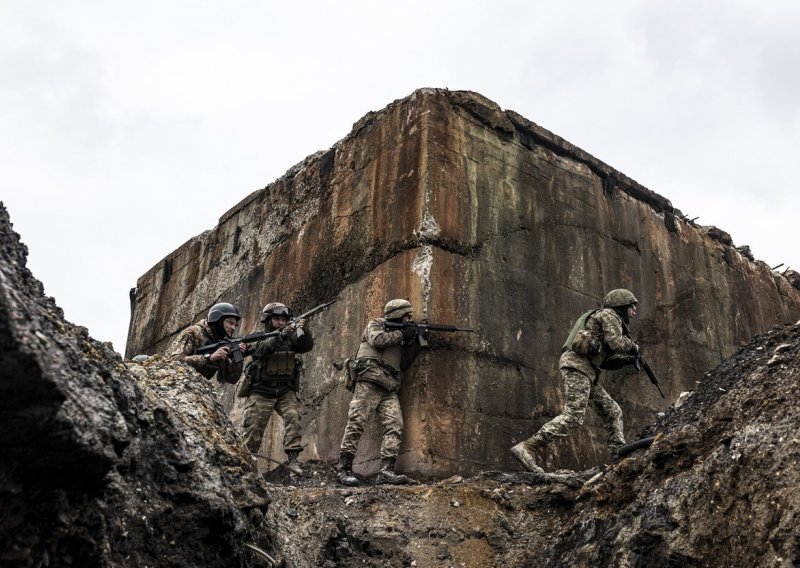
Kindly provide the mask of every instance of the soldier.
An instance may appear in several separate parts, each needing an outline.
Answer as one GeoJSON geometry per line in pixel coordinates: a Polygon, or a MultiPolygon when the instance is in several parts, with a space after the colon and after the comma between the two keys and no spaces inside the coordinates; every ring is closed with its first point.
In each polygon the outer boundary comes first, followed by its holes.
{"type": "Polygon", "coordinates": [[[565,391],[565,407],[561,414],[544,424],[534,436],[512,447],[511,452],[529,471],[542,473],[543,469],[536,464],[534,450],[544,447],[555,438],[566,436],[583,423],[586,409],[590,403],[602,420],[608,447],[613,454],[624,442],[622,412],[619,406],[598,382],[601,369],[616,369],[626,364],[634,364],[639,348],[630,336],[627,327],[630,318],[635,317],[638,302],[633,293],[625,289],[614,289],[606,295],[601,308],[587,312],[579,318],[562,349],[559,365],[565,391]]]}
{"type": "MultiPolygon", "coordinates": [[[[209,344],[218,342],[224,339],[232,337],[241,319],[241,315],[236,307],[229,303],[217,303],[211,307],[206,318],[187,328],[181,332],[172,344],[166,354],[167,358],[176,361],[180,361],[190,366],[206,378],[210,379],[216,375],[217,381],[233,384],[237,382],[242,370],[243,362],[236,363],[229,358],[230,350],[226,347],[222,347],[210,354],[201,355],[197,354],[197,349],[209,344]]],[[[240,344],[240,349],[244,355],[247,351],[248,345],[240,344]]]]}
{"type": "Polygon", "coordinates": [[[265,430],[274,409],[284,420],[283,448],[288,457],[287,467],[293,472],[303,472],[296,459],[302,450],[301,441],[301,404],[297,396],[301,359],[298,354],[310,351],[314,344],[313,337],[305,319],[301,319],[291,326],[287,325],[291,316],[289,309],[282,303],[272,302],[263,307],[261,320],[267,332],[280,330],[280,334],[258,342],[252,352],[252,359],[246,371],[246,376],[250,383],[250,388],[243,414],[243,427],[245,444],[252,454],[258,452],[265,430]]]}
{"type": "Polygon", "coordinates": [[[421,349],[415,340],[416,330],[412,328],[390,331],[385,331],[384,321],[412,322],[413,307],[407,300],[393,299],[384,306],[384,317],[371,320],[362,334],[361,341],[353,366],[356,379],[354,394],[349,406],[348,421],[341,444],[338,476],[341,483],[347,486],[356,486],[360,483],[353,473],[352,466],[358,444],[370,415],[377,411],[383,426],[383,436],[380,453],[383,464],[375,483],[404,484],[409,482],[408,477],[394,473],[395,460],[399,453],[404,423],[398,395],[402,379],[402,372],[413,360],[421,349]]]}

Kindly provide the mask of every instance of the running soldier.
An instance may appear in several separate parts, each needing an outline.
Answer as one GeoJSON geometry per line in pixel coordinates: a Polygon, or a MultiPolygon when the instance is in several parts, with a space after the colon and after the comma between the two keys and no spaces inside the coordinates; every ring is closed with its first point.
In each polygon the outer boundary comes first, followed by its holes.
{"type": "Polygon", "coordinates": [[[561,414],[544,424],[534,436],[512,447],[510,451],[529,471],[542,473],[543,469],[535,462],[534,450],[545,446],[555,438],[567,436],[583,423],[587,407],[591,405],[602,421],[608,447],[612,454],[625,443],[621,408],[598,382],[601,369],[617,369],[627,364],[634,364],[639,348],[630,336],[626,326],[631,317],[635,317],[638,302],[633,293],[625,289],[614,289],[605,296],[602,307],[585,313],[578,319],[562,349],[559,365],[565,393],[565,406],[561,414]]]}

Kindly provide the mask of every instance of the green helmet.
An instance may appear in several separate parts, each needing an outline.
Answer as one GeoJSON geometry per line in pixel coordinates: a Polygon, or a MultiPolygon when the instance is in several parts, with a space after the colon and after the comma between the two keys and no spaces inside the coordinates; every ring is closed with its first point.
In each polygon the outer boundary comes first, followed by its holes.
{"type": "Polygon", "coordinates": [[[229,303],[217,303],[210,308],[206,320],[210,324],[220,321],[227,317],[234,317],[237,321],[241,320],[241,316],[237,308],[233,305],[229,303]]]}
{"type": "Polygon", "coordinates": [[[404,299],[393,299],[386,304],[384,308],[384,317],[387,319],[397,319],[401,318],[406,314],[413,312],[413,308],[410,302],[404,299]]]}
{"type": "Polygon", "coordinates": [[[271,302],[264,306],[261,316],[261,322],[266,323],[272,316],[284,316],[289,320],[292,316],[291,310],[284,304],[277,302],[271,302]]]}
{"type": "Polygon", "coordinates": [[[604,308],[622,307],[638,303],[638,301],[632,292],[626,289],[614,289],[607,294],[604,299],[602,304],[604,308]]]}

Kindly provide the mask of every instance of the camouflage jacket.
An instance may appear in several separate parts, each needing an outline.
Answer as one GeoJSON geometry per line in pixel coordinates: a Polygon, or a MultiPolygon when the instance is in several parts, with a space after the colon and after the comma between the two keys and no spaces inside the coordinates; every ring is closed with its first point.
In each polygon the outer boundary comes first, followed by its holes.
{"type": "Polygon", "coordinates": [[[602,308],[587,318],[585,329],[591,333],[601,344],[601,349],[600,353],[591,358],[581,355],[570,350],[565,351],[562,355],[559,364],[560,368],[572,368],[582,372],[591,377],[597,376],[604,362],[613,355],[624,355],[628,354],[635,355],[638,349],[637,345],[630,336],[620,316],[611,308],[602,308]]]}
{"type": "Polygon", "coordinates": [[[229,383],[236,383],[242,371],[243,363],[235,363],[229,359],[212,363],[203,356],[195,353],[197,349],[211,343],[219,341],[208,324],[204,319],[183,330],[173,342],[165,355],[171,360],[184,362],[209,380],[216,375],[217,381],[229,383]]]}
{"type": "Polygon", "coordinates": [[[370,321],[362,334],[360,346],[356,357],[355,368],[357,375],[357,381],[367,381],[377,384],[390,391],[399,391],[402,381],[402,373],[413,361],[420,351],[419,343],[413,339],[405,341],[401,330],[386,331],[384,325],[386,320],[382,318],[377,318],[370,321]]]}
{"type": "Polygon", "coordinates": [[[309,352],[314,346],[313,335],[309,327],[305,327],[299,337],[295,328],[287,337],[277,336],[267,338],[257,343],[252,354],[252,358],[245,371],[251,385],[250,393],[260,395],[269,398],[277,398],[284,395],[290,390],[299,390],[299,376],[302,362],[299,354],[309,352]]]}

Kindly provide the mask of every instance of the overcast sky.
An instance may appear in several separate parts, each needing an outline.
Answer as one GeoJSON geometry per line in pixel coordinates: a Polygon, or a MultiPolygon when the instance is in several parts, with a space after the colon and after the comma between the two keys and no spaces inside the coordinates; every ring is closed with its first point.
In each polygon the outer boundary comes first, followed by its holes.
{"type": "Polygon", "coordinates": [[[220,216],[252,191],[267,185],[308,155],[331,146],[347,134],[356,120],[424,86],[475,91],[543,126],[663,196],[698,223],[715,225],[730,233],[736,245],[750,245],[757,259],[799,269],[797,165],[800,137],[800,2],[761,0],[638,2],[558,1],[304,1],[80,1],[0,0],[0,196],[29,251],[29,267],[73,323],[88,327],[92,336],[124,352],[130,314],[128,293],[140,276],[188,239],[215,226],[220,216]]]}

